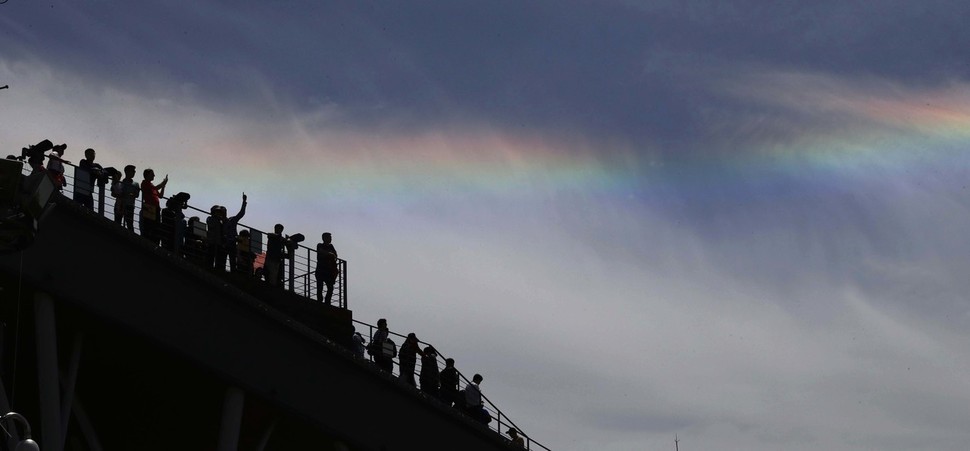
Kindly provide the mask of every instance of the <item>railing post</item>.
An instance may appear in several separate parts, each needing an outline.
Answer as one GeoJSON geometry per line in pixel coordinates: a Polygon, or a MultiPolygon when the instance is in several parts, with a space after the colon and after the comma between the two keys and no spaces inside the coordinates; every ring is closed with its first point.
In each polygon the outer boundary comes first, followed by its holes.
{"type": "MultiPolygon", "coordinates": [[[[374,328],[372,325],[368,325],[369,329],[369,334],[368,345],[372,345],[374,339],[373,336],[374,331],[373,333],[374,328]]],[[[372,355],[370,356],[371,360],[376,362],[376,356],[372,355]]]]}
{"type": "Polygon", "coordinates": [[[294,292],[295,272],[294,264],[295,260],[295,250],[290,246],[287,250],[289,277],[287,278],[289,281],[289,291],[294,292]]]}
{"type": "Polygon", "coordinates": [[[104,193],[105,184],[101,183],[99,179],[97,184],[98,188],[98,212],[100,216],[104,217],[104,213],[105,191],[104,193]]]}

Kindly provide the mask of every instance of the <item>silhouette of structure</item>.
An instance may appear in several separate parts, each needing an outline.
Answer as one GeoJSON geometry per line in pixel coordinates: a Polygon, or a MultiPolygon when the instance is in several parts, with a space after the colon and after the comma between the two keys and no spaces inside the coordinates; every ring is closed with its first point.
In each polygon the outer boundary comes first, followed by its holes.
{"type": "MultiPolygon", "coordinates": [[[[93,210],[53,192],[53,208],[36,210],[43,222],[27,246],[0,252],[0,414],[15,410],[30,419],[40,449],[98,450],[103,449],[139,449],[260,450],[316,448],[362,450],[405,449],[501,450],[509,446],[502,432],[517,426],[483,395],[484,408],[495,421],[490,429],[353,354],[354,326],[373,340],[376,327],[353,319],[348,306],[347,261],[338,259],[340,274],[334,285],[334,306],[316,301],[313,271],[316,267],[315,251],[291,242],[281,272],[283,290],[251,277],[206,268],[203,256],[193,260],[143,239],[114,221],[113,198],[100,192],[93,210]],[[383,417],[374,419],[374,405],[381,406],[383,417]]],[[[249,238],[250,251],[261,255],[265,232],[240,224],[249,238]]],[[[548,449],[524,435],[527,449],[548,449]]],[[[405,337],[386,329],[386,336],[405,337]]]]}

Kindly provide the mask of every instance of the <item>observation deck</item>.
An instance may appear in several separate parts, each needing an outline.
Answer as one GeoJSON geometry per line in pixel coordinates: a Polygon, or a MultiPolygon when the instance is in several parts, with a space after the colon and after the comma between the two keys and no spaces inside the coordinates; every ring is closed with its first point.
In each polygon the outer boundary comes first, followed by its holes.
{"type": "MultiPolygon", "coordinates": [[[[370,325],[354,320],[347,299],[346,261],[341,260],[342,277],[338,280],[333,307],[309,298],[314,251],[302,247],[289,254],[284,287],[273,287],[251,277],[209,270],[128,231],[111,220],[109,199],[96,194],[94,211],[56,193],[31,246],[22,252],[0,254],[0,411],[16,410],[31,419],[41,449],[140,449],[261,450],[284,449],[389,450],[436,449],[489,450],[511,449],[504,432],[516,425],[487,398],[486,407],[493,419],[488,427],[410,386],[349,351],[352,325],[366,335],[370,325]],[[305,262],[296,262],[302,252],[305,262]]],[[[527,449],[547,449],[524,434],[527,449]]]]}

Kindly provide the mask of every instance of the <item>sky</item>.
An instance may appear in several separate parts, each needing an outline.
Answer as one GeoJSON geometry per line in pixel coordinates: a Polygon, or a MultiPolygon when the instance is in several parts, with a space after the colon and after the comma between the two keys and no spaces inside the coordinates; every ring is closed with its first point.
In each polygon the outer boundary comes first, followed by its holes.
{"type": "Polygon", "coordinates": [[[8,0],[0,4],[0,86],[0,142],[9,154],[45,138],[70,144],[64,158],[75,161],[91,146],[104,166],[131,164],[170,176],[169,190],[191,192],[193,206],[236,205],[242,191],[250,197],[245,223],[266,230],[278,221],[311,239],[331,231],[338,254],[348,261],[349,302],[355,318],[370,323],[386,317],[391,328],[433,343],[466,374],[483,373],[482,389],[531,437],[554,450],[668,450],[678,436],[680,450],[964,450],[970,441],[970,311],[968,307],[970,132],[970,3],[953,1],[481,1],[207,1],[8,0]]]}

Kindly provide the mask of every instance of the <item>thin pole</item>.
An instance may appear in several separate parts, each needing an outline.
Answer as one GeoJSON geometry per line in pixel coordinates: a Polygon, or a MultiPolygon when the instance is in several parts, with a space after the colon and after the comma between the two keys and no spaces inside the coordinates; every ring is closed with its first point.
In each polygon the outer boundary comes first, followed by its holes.
{"type": "Polygon", "coordinates": [[[35,294],[35,330],[36,336],[38,376],[41,418],[41,438],[46,450],[62,450],[61,441],[59,382],[59,375],[57,355],[56,322],[53,301],[50,296],[45,293],[40,292],[35,294]]]}
{"type": "Polygon", "coordinates": [[[679,451],[679,439],[675,433],[675,451],[679,451]]]}
{"type": "Polygon", "coordinates": [[[235,387],[228,387],[225,394],[222,416],[220,424],[219,442],[217,448],[220,451],[236,451],[238,446],[243,414],[245,396],[243,391],[235,387]]]}
{"type": "MultiPolygon", "coordinates": [[[[66,380],[64,384],[61,402],[61,437],[66,439],[72,410],[72,405],[74,398],[83,341],[83,333],[79,331],[75,333],[72,351],[67,371],[66,380]]],[[[66,445],[61,442],[62,448],[66,445]]]]}

